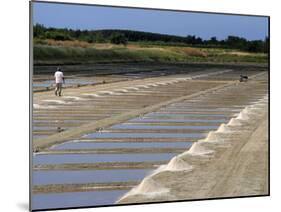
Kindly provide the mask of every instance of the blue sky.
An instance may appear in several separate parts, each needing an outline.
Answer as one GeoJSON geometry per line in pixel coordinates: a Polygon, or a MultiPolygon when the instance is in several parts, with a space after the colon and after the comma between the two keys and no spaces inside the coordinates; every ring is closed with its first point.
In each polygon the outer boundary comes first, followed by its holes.
{"type": "Polygon", "coordinates": [[[219,39],[224,39],[229,35],[233,35],[243,37],[249,40],[264,39],[268,34],[268,23],[266,17],[241,16],[233,15],[225,15],[201,13],[181,12],[150,10],[106,7],[94,6],[63,4],[34,2],[33,17],[34,24],[38,23],[43,24],[48,27],[64,28],[96,30],[101,29],[125,29],[152,32],[166,34],[185,36],[188,35],[195,35],[205,39],[215,36],[219,39]]]}

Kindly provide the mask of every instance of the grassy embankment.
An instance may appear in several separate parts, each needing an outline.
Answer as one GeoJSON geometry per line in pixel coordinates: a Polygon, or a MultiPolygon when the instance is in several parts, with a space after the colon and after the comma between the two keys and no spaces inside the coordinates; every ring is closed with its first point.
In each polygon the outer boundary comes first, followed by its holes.
{"type": "Polygon", "coordinates": [[[44,40],[34,40],[34,60],[35,64],[80,64],[102,62],[126,62],[130,61],[155,62],[169,62],[173,63],[180,62],[199,62],[222,63],[267,63],[268,58],[267,54],[261,53],[250,53],[232,49],[210,48],[197,48],[181,45],[175,46],[159,44],[143,43],[129,43],[127,46],[110,44],[111,43],[97,44],[89,43],[81,41],[66,41],[44,40]]]}

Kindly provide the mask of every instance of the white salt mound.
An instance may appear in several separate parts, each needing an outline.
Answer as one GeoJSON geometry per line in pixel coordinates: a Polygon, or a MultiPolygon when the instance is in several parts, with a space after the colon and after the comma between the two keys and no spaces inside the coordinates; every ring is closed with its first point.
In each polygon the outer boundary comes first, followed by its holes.
{"type": "Polygon", "coordinates": [[[50,100],[46,99],[48,100],[43,100],[43,101],[52,103],[61,104],[66,104],[68,103],[62,100],[50,100]]]}
{"type": "Polygon", "coordinates": [[[33,108],[36,109],[52,109],[57,108],[55,106],[45,105],[33,104],[33,108]]]}
{"type": "Polygon", "coordinates": [[[143,180],[138,186],[134,188],[122,197],[119,201],[129,196],[136,195],[142,195],[153,196],[164,195],[168,193],[169,191],[169,189],[165,188],[158,183],[156,181],[149,177],[147,177],[143,179],[143,180]]]}
{"type": "Polygon", "coordinates": [[[188,164],[188,163],[178,156],[175,156],[175,157],[171,159],[171,161],[166,165],[164,170],[169,171],[190,171],[192,170],[192,166],[188,164]]]}
{"type": "Polygon", "coordinates": [[[81,95],[87,96],[100,97],[100,95],[96,94],[86,93],[81,95]]]}
{"type": "Polygon", "coordinates": [[[257,104],[253,104],[252,107],[256,109],[260,109],[265,107],[267,104],[263,103],[255,103],[257,104]]]}
{"type": "Polygon", "coordinates": [[[206,148],[206,147],[203,146],[204,142],[205,141],[199,142],[201,141],[194,143],[190,149],[186,152],[186,154],[195,155],[204,155],[213,153],[215,151],[206,148]]]}
{"type": "Polygon", "coordinates": [[[98,93],[102,94],[106,94],[113,95],[113,92],[111,91],[98,91],[98,93]]]}
{"type": "Polygon", "coordinates": [[[254,113],[257,113],[260,109],[261,108],[254,106],[256,105],[252,105],[247,107],[254,113]]]}
{"type": "Polygon", "coordinates": [[[83,98],[75,96],[63,96],[64,99],[68,99],[79,100],[83,100],[83,98]]]}
{"type": "Polygon", "coordinates": [[[209,132],[207,136],[204,140],[207,141],[216,141],[220,139],[220,135],[213,131],[212,131],[210,132],[209,132]]]}
{"type": "Polygon", "coordinates": [[[229,122],[226,124],[229,126],[240,126],[241,124],[241,123],[238,119],[234,118],[231,118],[229,122]]]}
{"type": "Polygon", "coordinates": [[[243,112],[240,112],[238,116],[237,115],[236,119],[244,120],[248,120],[249,118],[248,114],[242,111],[243,112]]]}
{"type": "Polygon", "coordinates": [[[230,130],[224,123],[222,124],[221,124],[219,128],[218,128],[216,132],[225,133],[225,132],[229,132],[230,130]]]}
{"type": "Polygon", "coordinates": [[[125,93],[129,91],[125,89],[115,89],[116,92],[125,92],[125,93]]]}
{"type": "Polygon", "coordinates": [[[257,111],[256,110],[252,108],[247,106],[242,112],[245,114],[250,115],[255,114],[257,111]]]}

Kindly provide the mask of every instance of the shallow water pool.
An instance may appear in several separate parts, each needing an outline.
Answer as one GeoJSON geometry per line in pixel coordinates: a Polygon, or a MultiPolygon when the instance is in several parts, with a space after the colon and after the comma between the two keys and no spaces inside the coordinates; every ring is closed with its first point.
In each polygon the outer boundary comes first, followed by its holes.
{"type": "Polygon", "coordinates": [[[33,194],[32,207],[33,210],[46,209],[46,208],[50,209],[61,208],[76,207],[91,206],[110,205],[114,204],[118,199],[122,197],[128,190],[114,190],[110,191],[103,191],[81,192],[73,192],[57,193],[37,194],[33,194]]]}
{"type": "Polygon", "coordinates": [[[156,161],[165,161],[170,160],[173,156],[177,155],[174,153],[156,153],[152,154],[38,154],[34,156],[33,157],[33,163],[34,165],[43,164],[53,164],[82,163],[89,163],[110,162],[135,162],[156,161]]]}
{"type": "Polygon", "coordinates": [[[189,148],[192,144],[192,142],[124,142],[120,143],[114,142],[107,142],[103,143],[97,142],[99,143],[91,142],[82,142],[84,141],[79,142],[75,141],[76,142],[68,142],[54,146],[50,149],[59,150],[82,149],[93,149],[108,148],[112,149],[117,148],[189,148]]]}
{"type": "Polygon", "coordinates": [[[32,181],[33,179],[33,185],[61,184],[66,184],[87,183],[96,183],[115,182],[138,181],[142,180],[145,176],[149,174],[152,170],[146,169],[133,169],[117,170],[62,170],[40,171],[34,171],[32,181]]]}

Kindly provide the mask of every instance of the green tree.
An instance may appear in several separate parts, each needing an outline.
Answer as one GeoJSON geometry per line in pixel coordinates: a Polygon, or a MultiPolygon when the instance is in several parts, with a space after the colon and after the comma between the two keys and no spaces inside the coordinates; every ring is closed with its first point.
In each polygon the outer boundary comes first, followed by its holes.
{"type": "Polygon", "coordinates": [[[225,42],[229,48],[239,49],[242,50],[247,48],[247,40],[245,38],[241,38],[236,36],[228,36],[225,42]]]}
{"type": "Polygon", "coordinates": [[[128,41],[128,40],[124,34],[120,33],[113,33],[111,37],[110,38],[110,42],[114,44],[120,44],[127,45],[128,41]]]}
{"type": "Polygon", "coordinates": [[[33,29],[34,37],[43,38],[44,38],[45,29],[47,29],[43,26],[45,25],[37,24],[35,25],[34,25],[33,29]]]}
{"type": "Polygon", "coordinates": [[[214,36],[215,37],[211,37],[210,42],[212,44],[216,45],[218,42],[217,38],[214,36]]]}

